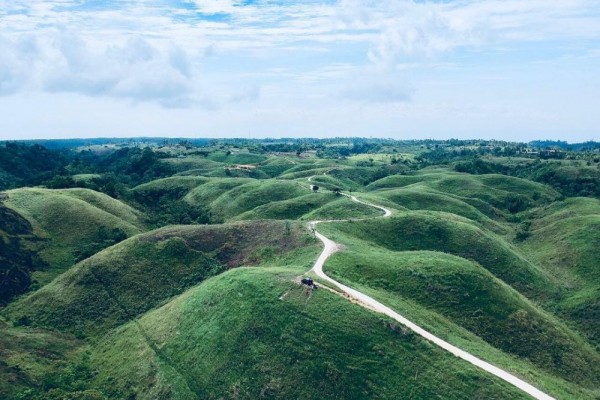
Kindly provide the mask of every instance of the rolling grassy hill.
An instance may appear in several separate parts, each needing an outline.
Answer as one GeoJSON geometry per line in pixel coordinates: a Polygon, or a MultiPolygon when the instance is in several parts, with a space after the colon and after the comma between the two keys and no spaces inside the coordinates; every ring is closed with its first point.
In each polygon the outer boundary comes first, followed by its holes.
{"type": "Polygon", "coordinates": [[[353,236],[392,251],[423,250],[441,251],[474,260],[491,272],[526,295],[542,298],[553,295],[554,288],[548,278],[537,267],[526,260],[509,245],[498,237],[479,228],[468,220],[451,214],[430,212],[402,212],[389,219],[383,220],[371,220],[339,223],[335,225],[327,225],[322,229],[327,234],[331,234],[334,239],[341,233],[353,236]]]}
{"type": "Polygon", "coordinates": [[[55,190],[34,188],[36,189],[17,189],[6,192],[8,197],[4,203],[32,223],[35,235],[43,240],[38,242],[40,256],[48,263],[49,268],[35,273],[36,279],[43,285],[75,263],[118,241],[141,232],[144,228],[138,211],[129,206],[106,195],[86,189],[73,189],[55,190]]]}
{"type": "Polygon", "coordinates": [[[66,398],[65,392],[72,392],[72,398],[103,399],[101,396],[92,397],[93,390],[87,390],[88,383],[94,374],[86,365],[81,363],[82,354],[85,349],[85,343],[69,334],[28,327],[13,327],[5,321],[0,318],[0,397],[4,399],[36,399],[38,394],[47,399],[58,398],[66,398]],[[70,387],[66,390],[56,391],[58,386],[70,387]],[[88,398],[83,396],[83,391],[87,391],[88,398]]]}
{"type": "Polygon", "coordinates": [[[14,319],[27,319],[33,325],[63,330],[86,335],[97,335],[126,322],[209,277],[231,268],[261,264],[285,259],[286,255],[299,249],[304,251],[317,243],[302,226],[281,221],[266,221],[213,226],[173,226],[138,235],[102,251],[78,264],[41,289],[9,306],[6,312],[14,319]]]}
{"type": "MultiPolygon", "coordinates": [[[[177,173],[123,190],[120,201],[92,190],[24,188],[7,191],[0,212],[0,239],[5,249],[15,237],[23,244],[13,256],[32,251],[49,265],[35,273],[34,291],[12,299],[0,313],[0,397],[9,399],[198,398],[446,398],[525,399],[515,388],[449,355],[385,317],[366,310],[324,287],[312,291],[298,283],[318,256],[321,246],[307,228],[307,220],[356,219],[320,225],[318,230],[343,246],[324,266],[333,277],[383,302],[438,336],[527,380],[561,400],[600,398],[599,342],[600,298],[599,254],[600,201],[594,198],[564,197],[551,187],[525,179],[495,174],[474,175],[452,171],[452,165],[436,165],[416,170],[414,156],[402,165],[391,163],[391,153],[322,159],[284,154],[252,154],[245,149],[225,147],[159,160],[177,173]],[[382,212],[331,192],[334,187],[349,191],[360,198],[395,210],[392,218],[375,218],[382,212]],[[311,193],[307,178],[312,176],[321,193],[311,193]]],[[[86,173],[81,182],[97,175],[86,173]]]]}
{"type": "MultiPolygon", "coordinates": [[[[310,193],[309,184],[305,179],[299,181],[270,179],[260,180],[248,178],[226,177],[176,176],[157,180],[135,187],[132,191],[133,198],[140,208],[146,209],[146,214],[156,217],[172,211],[176,205],[189,213],[197,212],[207,214],[207,220],[213,223],[241,220],[274,219],[341,218],[377,215],[377,211],[367,206],[354,203],[345,197],[337,196],[323,188],[320,193],[310,193]]],[[[182,222],[177,219],[169,222],[182,222]]]]}
{"type": "MultiPolygon", "coordinates": [[[[451,324],[433,324],[433,330],[445,336],[456,334],[460,327],[474,334],[490,345],[535,366],[547,373],[547,384],[551,381],[551,374],[592,389],[598,385],[600,355],[576,333],[497,278],[476,262],[444,253],[425,251],[389,251],[384,249],[374,250],[363,242],[346,240],[342,243],[351,243],[351,249],[335,256],[327,266],[329,271],[336,277],[353,286],[357,284],[370,288],[375,296],[389,301],[390,297],[405,300],[438,314],[451,324]]],[[[481,345],[473,351],[487,359],[494,359],[494,354],[490,355],[489,346],[481,345]]],[[[422,312],[411,315],[418,324],[427,323],[432,317],[422,312]]],[[[508,366],[518,364],[512,359],[508,366]]],[[[522,372],[532,367],[523,366],[522,372]]]]}
{"type": "Polygon", "coordinates": [[[556,191],[545,185],[520,178],[497,174],[473,175],[436,168],[437,169],[425,169],[413,175],[390,175],[371,183],[367,187],[372,190],[403,187],[421,183],[431,188],[457,196],[472,197],[503,206],[506,200],[506,196],[510,194],[524,196],[531,203],[537,201],[548,202],[560,197],[556,191]]]}
{"type": "Polygon", "coordinates": [[[562,300],[555,306],[560,314],[577,325],[596,346],[600,346],[600,271],[598,267],[598,250],[600,246],[600,200],[584,198],[571,198],[536,211],[527,222],[528,224],[527,236],[519,245],[523,253],[548,273],[559,285],[563,293],[562,300]]]}
{"type": "Polygon", "coordinates": [[[479,398],[496,399],[525,397],[502,382],[488,377],[435,348],[396,325],[366,311],[323,289],[308,295],[302,287],[292,281],[294,274],[288,269],[249,269],[243,268],[226,273],[197,286],[158,309],[114,331],[100,342],[92,356],[92,363],[99,372],[94,382],[113,398],[125,398],[134,394],[142,398],[309,398],[400,398],[409,393],[411,398],[479,398]]]}

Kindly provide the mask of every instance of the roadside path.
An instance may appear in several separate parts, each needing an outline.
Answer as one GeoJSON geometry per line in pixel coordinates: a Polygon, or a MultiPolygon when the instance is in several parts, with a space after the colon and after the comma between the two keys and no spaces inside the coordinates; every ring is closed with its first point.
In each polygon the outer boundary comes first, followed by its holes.
{"type": "MultiPolygon", "coordinates": [[[[541,400],[555,400],[554,398],[515,376],[437,337],[371,297],[347,286],[333,279],[324,273],[323,266],[328,258],[340,249],[339,245],[317,231],[317,225],[321,223],[334,222],[341,220],[328,220],[326,221],[311,221],[308,226],[315,234],[317,238],[323,242],[324,248],[311,270],[320,278],[332,284],[348,295],[363,307],[386,315],[410,329],[417,334],[436,345],[458,357],[502,379],[535,398],[541,400]]],[[[341,193],[350,198],[355,202],[376,208],[384,212],[383,217],[388,217],[392,215],[392,211],[384,207],[360,200],[354,196],[341,193]]],[[[312,177],[308,177],[308,181],[312,182],[312,177]]]]}

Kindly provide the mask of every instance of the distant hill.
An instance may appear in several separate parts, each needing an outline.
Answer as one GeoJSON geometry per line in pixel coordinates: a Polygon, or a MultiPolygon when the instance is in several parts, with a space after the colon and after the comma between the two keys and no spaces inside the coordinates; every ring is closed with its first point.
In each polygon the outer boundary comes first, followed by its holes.
{"type": "Polygon", "coordinates": [[[576,151],[589,151],[596,150],[600,149],[600,142],[594,141],[590,141],[579,143],[569,143],[565,141],[538,140],[537,140],[536,141],[528,142],[530,146],[541,149],[554,148],[558,148],[563,150],[576,151]]]}

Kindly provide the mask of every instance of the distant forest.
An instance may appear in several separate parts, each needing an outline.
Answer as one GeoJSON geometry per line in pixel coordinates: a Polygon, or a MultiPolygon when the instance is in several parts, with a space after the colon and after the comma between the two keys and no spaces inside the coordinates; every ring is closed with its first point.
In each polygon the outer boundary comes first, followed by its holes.
{"type": "MultiPolygon", "coordinates": [[[[210,151],[243,148],[257,154],[274,153],[287,153],[298,155],[305,152],[313,152],[319,158],[342,158],[355,155],[386,153],[391,154],[412,153],[416,157],[412,160],[392,157],[390,162],[404,164],[393,170],[405,174],[434,165],[452,165],[456,171],[474,174],[501,174],[522,177],[550,185],[566,196],[600,196],[600,141],[574,144],[558,141],[537,141],[529,143],[477,140],[400,140],[369,138],[238,139],[202,139],[134,138],[121,139],[100,138],[96,139],[78,139],[10,141],[0,143],[0,191],[18,187],[43,185],[49,188],[84,187],[102,192],[116,198],[126,198],[128,188],[176,173],[170,164],[160,161],[174,156],[173,149],[202,156],[208,155],[210,151]],[[92,179],[77,181],[72,177],[79,174],[94,174],[92,179]],[[499,159],[511,158],[532,161],[528,162],[506,162],[499,159]]],[[[389,170],[382,170],[376,177],[389,174],[389,170]]]]}

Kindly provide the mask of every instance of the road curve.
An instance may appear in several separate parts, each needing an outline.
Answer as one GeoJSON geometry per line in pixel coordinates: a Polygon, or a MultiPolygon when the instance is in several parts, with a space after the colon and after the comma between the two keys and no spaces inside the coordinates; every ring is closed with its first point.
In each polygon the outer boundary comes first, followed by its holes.
{"type": "MultiPolygon", "coordinates": [[[[367,295],[340,283],[325,274],[323,270],[323,265],[330,256],[339,250],[340,246],[336,243],[323,235],[316,230],[318,224],[326,222],[336,222],[332,220],[330,221],[313,221],[308,224],[312,232],[313,231],[317,238],[323,242],[324,248],[311,270],[320,278],[332,284],[351,297],[359,304],[364,307],[384,314],[400,323],[427,340],[458,357],[500,378],[526,393],[537,399],[544,400],[555,400],[554,398],[515,376],[467,352],[460,349],[425,330],[378,301],[367,295]]],[[[392,213],[390,210],[384,207],[362,201],[351,195],[343,194],[349,197],[355,202],[374,207],[384,212],[384,217],[389,217],[392,213]]]]}

